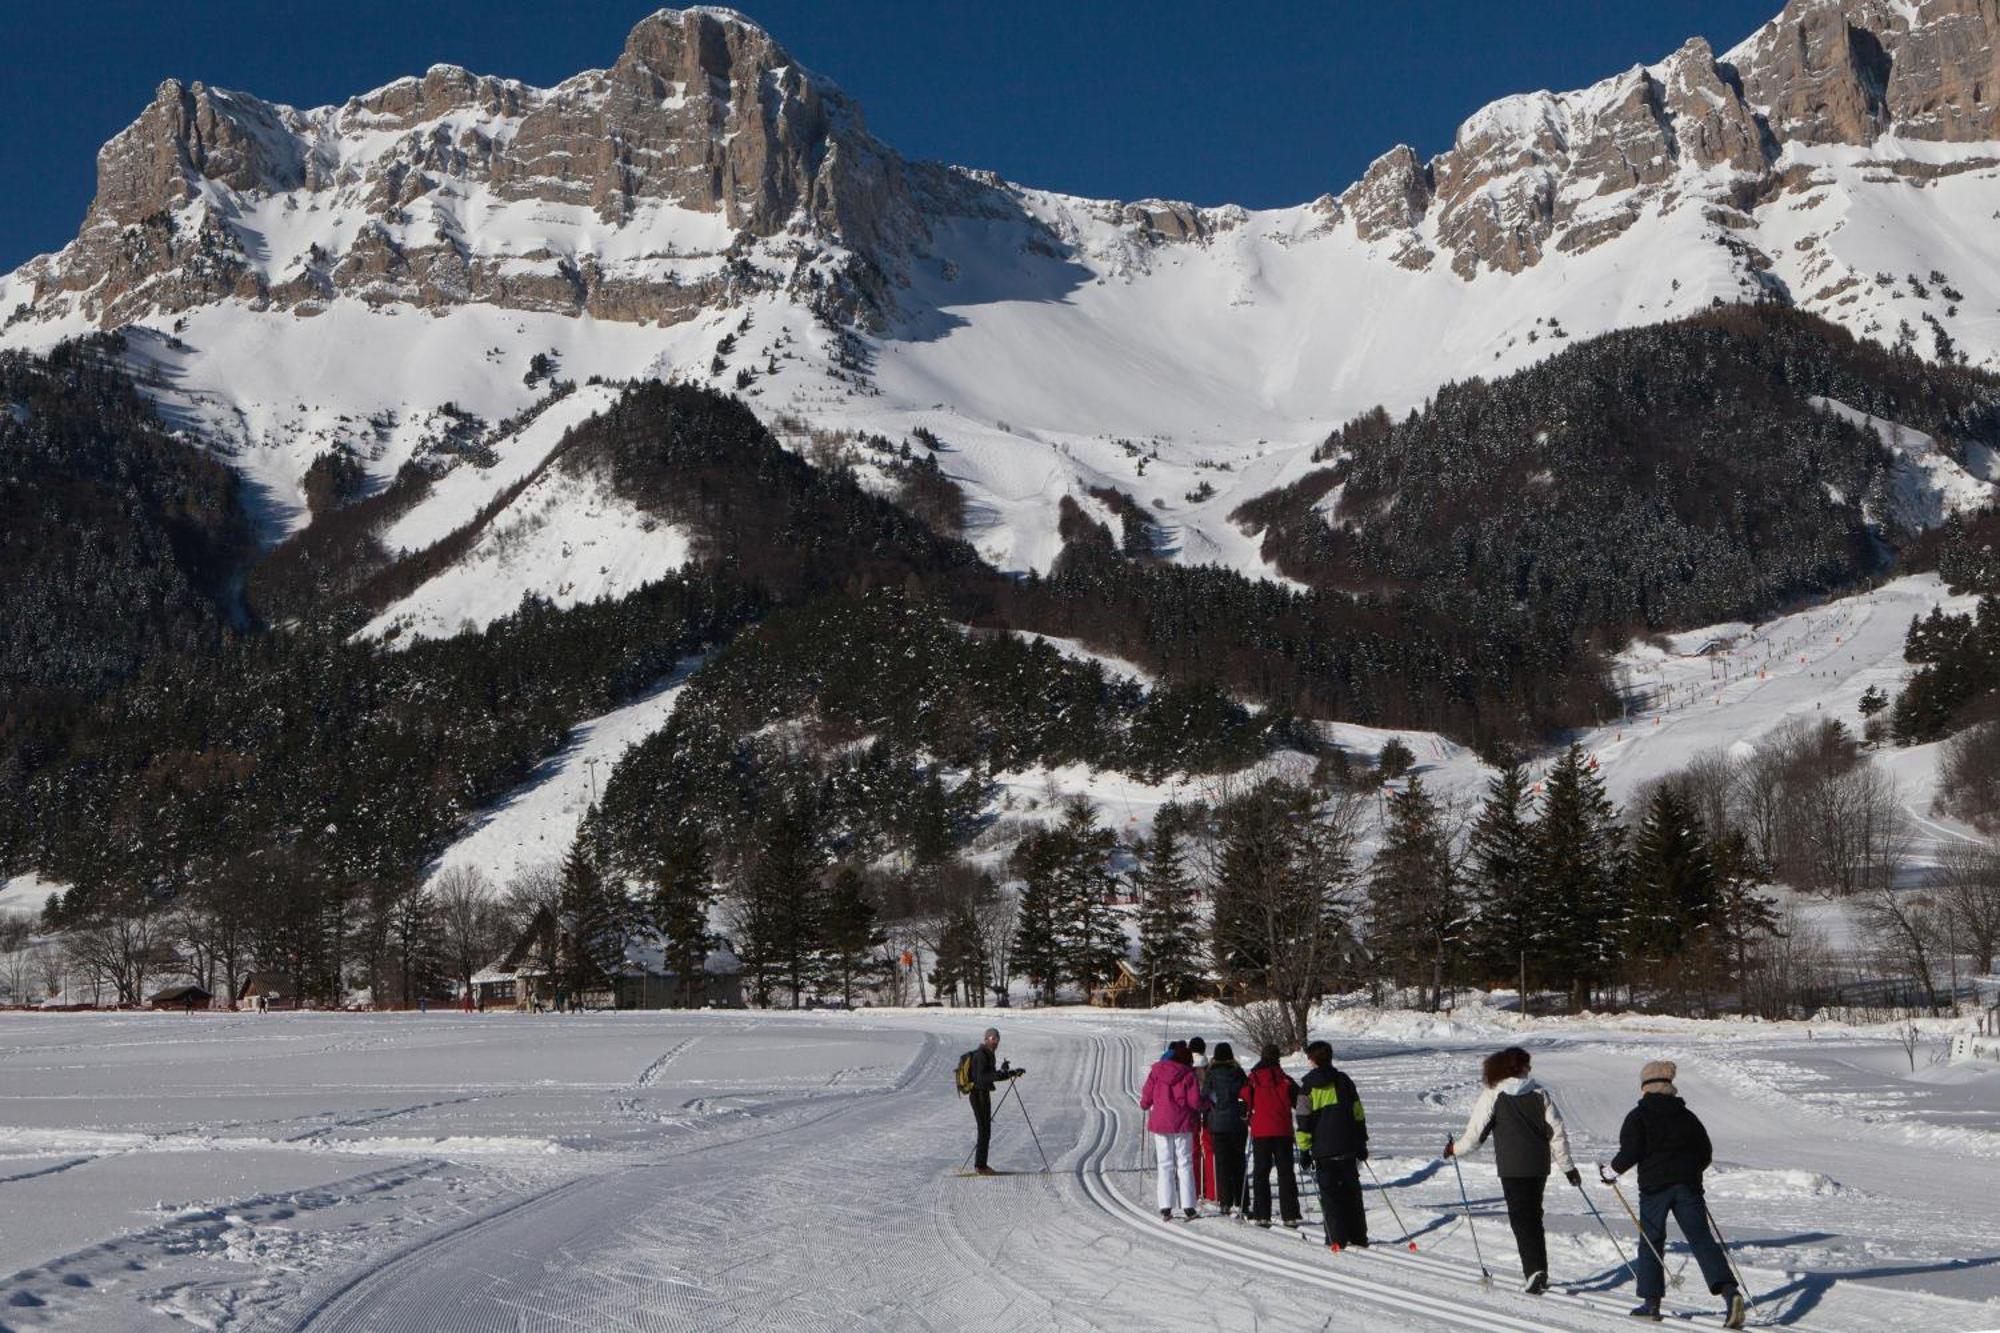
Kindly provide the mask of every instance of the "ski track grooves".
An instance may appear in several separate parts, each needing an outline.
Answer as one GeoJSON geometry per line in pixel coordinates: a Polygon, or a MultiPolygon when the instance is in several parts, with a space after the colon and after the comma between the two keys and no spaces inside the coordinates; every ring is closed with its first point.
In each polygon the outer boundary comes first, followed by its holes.
{"type": "MultiPolygon", "coordinates": [[[[349,1330],[399,1326],[377,1322],[379,1297],[443,1246],[461,1243],[526,1210],[549,1205],[598,1182],[594,1172],[533,1193],[436,1231],[340,1278],[308,1299],[301,1313],[271,1315],[256,1325],[256,1329],[297,1333],[320,1329],[349,1330]]],[[[896,1095],[910,1088],[937,1062],[938,1038],[928,1033],[905,1071],[886,1089],[860,1093],[790,1100],[758,1108],[766,1116],[811,1103],[836,1103],[800,1121],[781,1124],[764,1131],[715,1143],[698,1145],[668,1156],[664,1161],[695,1153],[724,1150],[804,1128],[843,1113],[855,1100],[896,1095]]],[[[400,1324],[435,1333],[435,1323],[400,1324]]],[[[436,1317],[437,1311],[419,1312],[426,1318],[436,1317]]]]}
{"type": "MultiPolygon", "coordinates": [[[[1093,1038],[1088,1096],[1096,1127],[1091,1143],[1078,1160],[1075,1173],[1087,1197],[1109,1215],[1178,1247],[1304,1282],[1398,1312],[1418,1312],[1444,1326],[1477,1330],[1511,1330],[1517,1333],[1547,1333],[1548,1323],[1520,1319],[1486,1308],[1475,1308],[1403,1287],[1329,1271],[1252,1247],[1174,1230],[1120,1192],[1105,1175],[1105,1164],[1118,1142],[1119,1111],[1105,1096],[1106,1054],[1112,1039],[1100,1035],[1093,1038]]],[[[1129,1044],[1120,1040],[1126,1071],[1129,1075],[1129,1044]]]]}

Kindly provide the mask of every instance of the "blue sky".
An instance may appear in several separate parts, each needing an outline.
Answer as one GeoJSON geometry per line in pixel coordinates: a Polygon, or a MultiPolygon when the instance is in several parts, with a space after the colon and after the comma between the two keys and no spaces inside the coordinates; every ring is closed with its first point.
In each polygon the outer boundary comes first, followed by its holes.
{"type": "MultiPolygon", "coordinates": [[[[1015,180],[1076,193],[1121,198],[1156,196],[1272,207],[1343,189],[1379,152],[1405,141],[1427,155],[1447,146],[1458,121],[1481,104],[1512,91],[1580,86],[1637,62],[1656,60],[1696,33],[1725,49],[1774,14],[1781,0],[1314,0],[1282,5],[1014,0],[1010,4],[919,0],[751,0],[741,6],[808,66],[832,77],[860,101],[876,134],[907,155],[989,168],[1015,180]]],[[[91,198],[95,148],[136,116],[163,77],[195,78],[305,107],[338,100],[440,61],[542,84],[615,60],[625,32],[650,6],[597,0],[180,0],[6,0],[0,7],[0,181],[0,271],[69,239],[91,198]]]]}

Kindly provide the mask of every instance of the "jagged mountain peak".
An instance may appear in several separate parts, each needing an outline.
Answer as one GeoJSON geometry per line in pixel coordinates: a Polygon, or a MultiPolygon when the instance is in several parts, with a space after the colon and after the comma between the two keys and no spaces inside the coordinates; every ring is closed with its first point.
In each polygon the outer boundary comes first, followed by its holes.
{"type": "Polygon", "coordinates": [[[969,168],[909,162],[874,137],[854,101],[735,11],[664,9],[638,20],[611,62],[543,89],[442,64],[331,106],[303,110],[171,80],[99,156],[99,193],[75,242],[0,279],[0,343],[34,347],[90,328],[142,326],[158,392],[278,498],[275,532],[305,520],[303,473],[322,449],[352,452],[379,483],[431,448],[429,423],[451,406],[500,423],[535,402],[534,357],[553,355],[568,376],[687,378],[743,394],[792,441],[936,433],[972,503],[982,553],[1006,568],[1045,568],[1062,545],[1051,516],[1060,495],[1122,490],[1161,517],[1181,558],[1263,568],[1227,515],[1246,497],[1283,482],[1333,425],[1378,403],[1407,409],[1449,380],[1518,369],[1577,337],[1759,296],[1791,302],[1883,342],[2000,365],[2000,278],[1986,260],[1983,230],[2000,210],[2000,156],[1990,145],[1997,0],[1798,0],[1721,57],[1702,38],[1573,91],[1519,93],[1473,111],[1437,156],[1393,147],[1337,196],[1270,210],[1070,197],[969,168]],[[352,373],[324,376],[325,347],[345,346],[352,373]]]}

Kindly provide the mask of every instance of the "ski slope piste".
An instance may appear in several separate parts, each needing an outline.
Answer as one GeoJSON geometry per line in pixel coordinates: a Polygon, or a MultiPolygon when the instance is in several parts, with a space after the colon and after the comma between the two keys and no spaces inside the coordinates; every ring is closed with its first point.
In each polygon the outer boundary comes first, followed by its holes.
{"type": "MultiPolygon", "coordinates": [[[[0,1328],[27,1329],[575,1330],[815,1329],[1596,1329],[1629,1325],[1634,1235],[1615,1199],[1590,1173],[1611,1155],[1646,1061],[1675,1060],[1680,1091],[1715,1140],[1706,1196],[1754,1301],[1750,1325],[1827,1331],[2000,1328],[2000,1066],[1909,1064],[1887,1030],[1787,1023],[1516,1017],[1478,1004],[1451,1016],[1327,1006],[1314,1024],[1366,1101],[1371,1153],[1362,1198],[1375,1246],[1329,1254],[1310,1186],[1299,1231],[1225,1220],[1207,1203],[1194,1221],[1161,1222],[1136,1089],[1169,1039],[1241,1039],[1210,1005],[1134,1014],[1065,1010],[516,1014],[11,1014],[0,1016],[0,1328]],[[1513,1043],[1532,1051],[1535,1075],[1559,1097],[1584,1189],[1551,1179],[1547,1199],[1550,1294],[1524,1295],[1490,1152],[1464,1159],[1465,1202],[1440,1147],[1473,1107],[1484,1055],[1513,1043]],[[995,1120],[991,1177],[960,1175],[975,1129],[953,1067],[989,1025],[1003,1032],[1002,1056],[1029,1070],[995,1120]]],[[[1723,1312],[1669,1229],[1665,1320],[1719,1328],[1723,1312]]]]}

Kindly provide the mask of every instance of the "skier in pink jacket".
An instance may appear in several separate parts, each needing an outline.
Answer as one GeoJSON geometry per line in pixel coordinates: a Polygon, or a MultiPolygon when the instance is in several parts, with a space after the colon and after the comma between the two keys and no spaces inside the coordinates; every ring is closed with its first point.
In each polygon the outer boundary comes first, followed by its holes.
{"type": "Polygon", "coordinates": [[[1197,1217],[1192,1154],[1194,1134],[1198,1131],[1204,1100],[1186,1043],[1175,1041],[1150,1070],[1141,1092],[1140,1108],[1148,1112],[1147,1127],[1154,1136],[1157,1177],[1157,1198],[1163,1220],[1172,1220],[1177,1199],[1188,1220],[1197,1217]]]}

